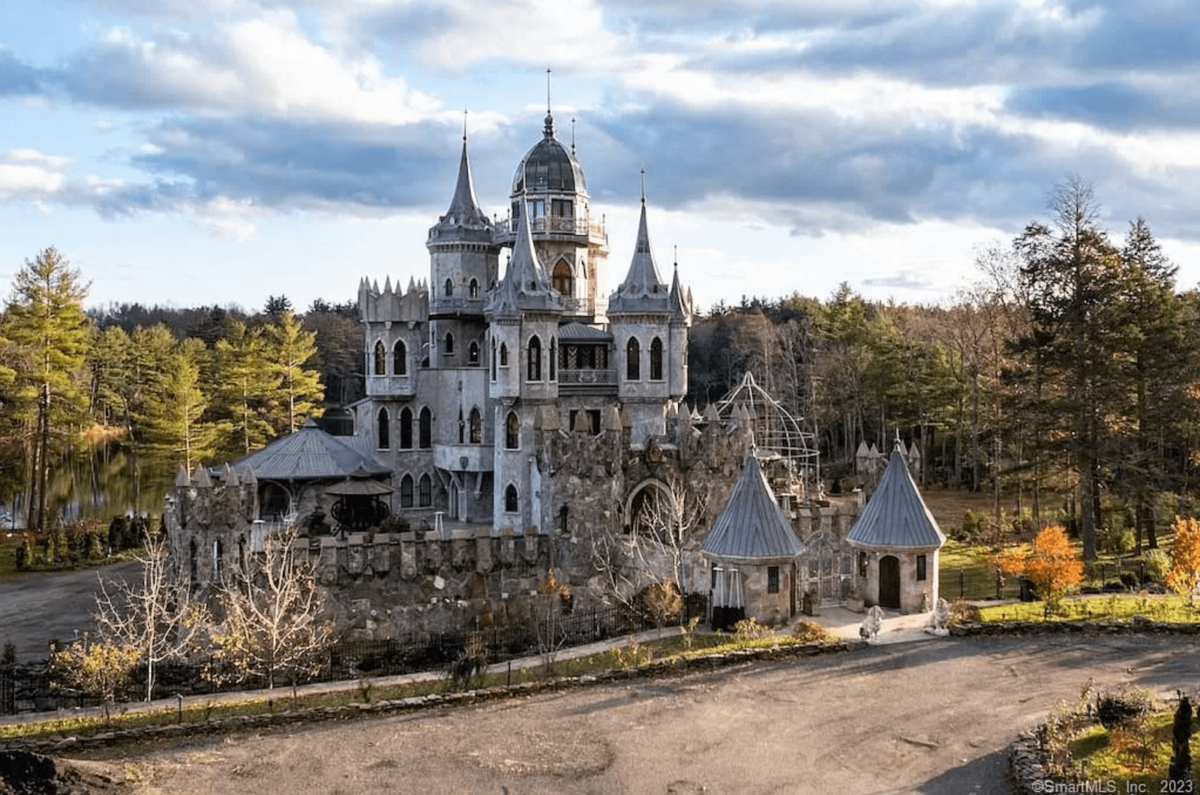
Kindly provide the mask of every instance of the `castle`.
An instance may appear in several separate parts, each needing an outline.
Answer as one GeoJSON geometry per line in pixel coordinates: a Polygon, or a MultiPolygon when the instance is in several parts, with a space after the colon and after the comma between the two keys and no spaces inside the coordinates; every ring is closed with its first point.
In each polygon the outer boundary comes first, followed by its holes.
{"type": "Polygon", "coordinates": [[[739,389],[699,413],[681,402],[687,390],[687,346],[694,305],[675,268],[670,284],[663,279],[650,244],[644,185],[633,256],[624,277],[610,294],[605,292],[608,240],[604,222],[593,219],[585,177],[572,149],[559,142],[548,110],[542,136],[516,167],[507,218],[491,221],[476,199],[465,134],[456,184],[448,209],[429,230],[430,283],[359,285],[358,301],[366,342],[366,397],[352,406],[355,436],[333,437],[312,424],[229,466],[180,473],[164,514],[171,544],[194,584],[216,581],[227,563],[259,550],[272,522],[289,518],[301,528],[337,622],[353,636],[382,639],[410,631],[461,628],[492,620],[520,620],[546,573],[570,585],[578,605],[612,603],[672,574],[687,592],[728,597],[731,566],[744,568],[746,589],[762,589],[763,617],[783,623],[799,612],[800,602],[845,603],[861,586],[877,579],[875,557],[919,566],[915,552],[891,554],[875,535],[860,553],[847,540],[861,505],[816,500],[815,447],[748,374],[739,389]],[[701,550],[701,540],[720,516],[766,517],[769,502],[797,536],[786,555],[747,555],[742,541],[701,550]],[[740,511],[731,491],[759,501],[754,511],[740,511]],[[670,538],[662,537],[662,510],[669,512],[670,538]],[[652,544],[636,544],[642,534],[659,534],[652,544]],[[507,266],[500,277],[500,255],[510,248],[507,266]]]}

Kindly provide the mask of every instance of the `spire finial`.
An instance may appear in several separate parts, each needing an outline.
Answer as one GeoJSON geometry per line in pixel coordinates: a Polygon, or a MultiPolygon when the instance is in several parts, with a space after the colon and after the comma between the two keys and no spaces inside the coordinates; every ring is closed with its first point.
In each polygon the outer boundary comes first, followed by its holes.
{"type": "Polygon", "coordinates": [[[547,68],[546,72],[547,76],[547,114],[545,118],[544,135],[547,139],[554,136],[553,120],[551,112],[551,104],[550,81],[551,69],[547,68]]]}
{"type": "Polygon", "coordinates": [[[645,171],[644,167],[640,170],[641,178],[641,202],[643,206],[646,204],[646,192],[645,171]]]}
{"type": "Polygon", "coordinates": [[[468,111],[466,107],[464,107],[463,116],[463,139],[464,145],[467,141],[467,121],[468,111]]]}
{"type": "Polygon", "coordinates": [[[575,154],[576,150],[575,134],[576,130],[576,118],[572,116],[571,123],[571,148],[572,154],[575,154]]]}
{"type": "Polygon", "coordinates": [[[678,247],[676,243],[673,247],[673,263],[676,271],[678,267],[678,247]]]}

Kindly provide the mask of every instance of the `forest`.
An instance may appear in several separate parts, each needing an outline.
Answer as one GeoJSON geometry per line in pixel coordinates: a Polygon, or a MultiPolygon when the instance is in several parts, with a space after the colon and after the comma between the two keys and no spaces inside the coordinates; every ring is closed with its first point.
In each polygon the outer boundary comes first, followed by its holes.
{"type": "MultiPolygon", "coordinates": [[[[1176,272],[1144,219],[1132,219],[1120,240],[1101,227],[1099,202],[1090,183],[1071,175],[1052,192],[1045,219],[1032,221],[1011,241],[980,246],[973,285],[936,305],[868,301],[844,284],[826,299],[798,295],[717,303],[693,320],[689,350],[689,406],[699,409],[728,392],[747,371],[818,437],[827,491],[852,483],[854,453],[863,441],[887,453],[897,435],[921,452],[923,486],[1004,492],[1038,525],[1059,520],[1082,538],[1085,558],[1096,555],[1097,529],[1111,516],[1135,529],[1137,546],[1157,546],[1157,532],[1172,520],[1178,496],[1190,494],[1200,454],[1200,293],[1176,285],[1176,272]]],[[[285,296],[274,296],[256,313],[232,307],[166,308],[124,304],[85,311],[83,277],[52,247],[19,270],[0,324],[0,497],[27,495],[31,528],[45,527],[47,473],[63,459],[121,448],[150,465],[174,469],[232,460],[328,410],[344,406],[363,396],[363,341],[355,304],[318,302],[299,313],[285,296]]]]}

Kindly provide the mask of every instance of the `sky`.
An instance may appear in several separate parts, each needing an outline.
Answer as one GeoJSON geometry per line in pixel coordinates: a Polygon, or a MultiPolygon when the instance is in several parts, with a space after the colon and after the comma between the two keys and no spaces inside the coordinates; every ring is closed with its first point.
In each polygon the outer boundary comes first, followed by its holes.
{"type": "Polygon", "coordinates": [[[40,251],[53,244],[90,283],[88,305],[239,306],[253,311],[280,294],[302,311],[315,300],[354,301],[361,278],[402,283],[428,278],[427,230],[450,205],[465,123],[477,194],[486,212],[504,215],[516,164],[541,137],[550,68],[550,101],[560,141],[574,141],[596,214],[604,214],[609,236],[609,291],[628,269],[635,240],[644,168],[651,241],[666,279],[674,261],[700,309],[750,296],[830,296],[843,281],[867,298],[915,303],[946,302],[978,276],[973,262],[980,247],[1011,240],[1029,221],[1046,219],[1048,194],[1071,173],[1090,181],[1103,208],[1100,220],[1119,243],[1132,219],[1144,217],[1177,267],[1181,289],[1200,282],[1200,6],[1185,0],[1079,2],[1048,0],[654,0],[496,0],[3,0],[0,4],[0,286],[40,251]]]}

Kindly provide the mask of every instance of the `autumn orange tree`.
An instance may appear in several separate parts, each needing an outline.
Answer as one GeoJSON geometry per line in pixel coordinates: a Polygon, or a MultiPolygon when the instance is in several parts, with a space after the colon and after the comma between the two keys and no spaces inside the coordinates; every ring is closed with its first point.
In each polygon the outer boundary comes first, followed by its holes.
{"type": "Polygon", "coordinates": [[[1029,550],[1013,549],[1002,552],[994,560],[996,566],[1008,575],[1024,575],[1033,582],[1048,611],[1056,609],[1063,596],[1082,581],[1084,568],[1082,558],[1068,539],[1064,528],[1058,525],[1050,525],[1038,533],[1029,550]]]}
{"type": "Polygon", "coordinates": [[[1200,579],[1200,523],[1194,518],[1177,518],[1172,526],[1174,537],[1166,579],[1168,587],[1177,593],[1183,595],[1193,594],[1200,579]]]}

